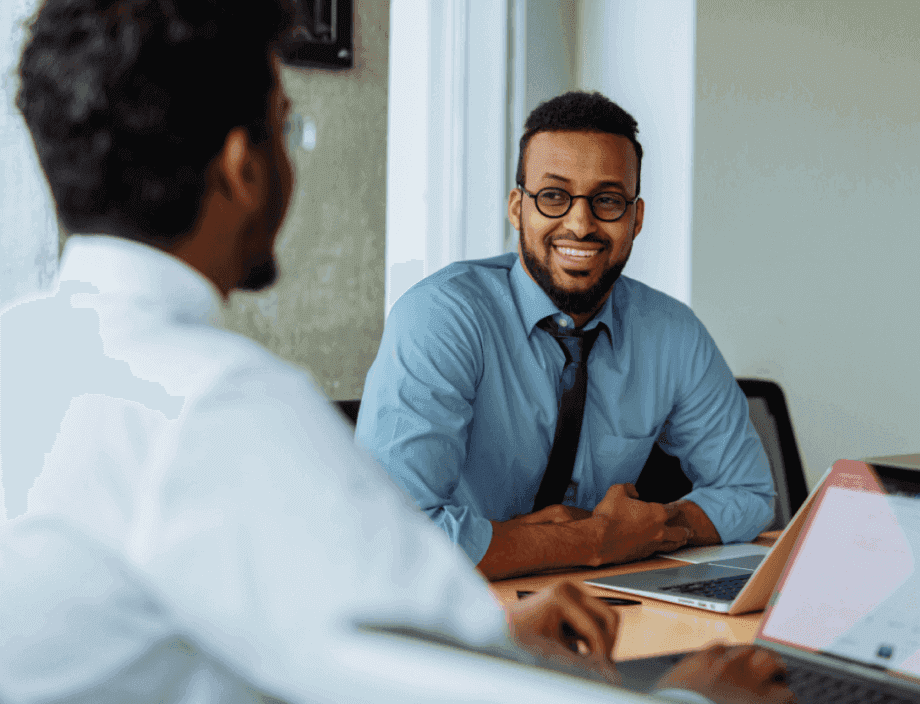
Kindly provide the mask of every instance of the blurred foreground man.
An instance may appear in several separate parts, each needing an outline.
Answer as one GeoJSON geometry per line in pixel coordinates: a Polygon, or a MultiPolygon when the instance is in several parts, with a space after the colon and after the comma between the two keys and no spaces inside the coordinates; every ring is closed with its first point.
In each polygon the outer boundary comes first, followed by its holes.
{"type": "MultiPolygon", "coordinates": [[[[3,479],[7,519],[0,533],[0,702],[61,702],[470,701],[640,701],[626,692],[530,667],[537,664],[608,681],[616,679],[610,660],[616,624],[614,613],[569,584],[503,611],[469,563],[352,443],[349,431],[303,371],[219,326],[222,300],[235,290],[261,290],[276,279],[273,243],[292,194],[292,171],[283,147],[282,124],[288,107],[273,50],[288,21],[279,3],[208,0],[48,0],[35,18],[20,66],[19,106],[27,121],[64,226],[73,233],[66,245],[55,292],[13,305],[0,318],[3,479]]],[[[677,697],[697,696],[679,687],[695,688],[726,702],[760,686],[765,701],[781,701],[786,692],[770,683],[780,664],[742,650],[708,652],[661,683],[677,697]],[[738,673],[736,688],[710,681],[713,658],[738,673]]]]}
{"type": "Polygon", "coordinates": [[[639,194],[642,153],[635,119],[600,93],[569,92],[539,105],[528,117],[520,144],[516,187],[509,193],[508,218],[520,234],[519,251],[484,260],[454,263],[420,282],[399,299],[389,315],[379,351],[364,388],[356,437],[428,514],[492,579],[547,569],[625,562],[681,547],[752,540],[771,521],[774,490],[768,459],[749,417],[747,401],[707,330],[686,305],[621,274],[644,223],[645,204],[639,194]],[[681,499],[664,505],[642,499],[634,486],[655,443],[677,458],[694,488],[681,499]]]}

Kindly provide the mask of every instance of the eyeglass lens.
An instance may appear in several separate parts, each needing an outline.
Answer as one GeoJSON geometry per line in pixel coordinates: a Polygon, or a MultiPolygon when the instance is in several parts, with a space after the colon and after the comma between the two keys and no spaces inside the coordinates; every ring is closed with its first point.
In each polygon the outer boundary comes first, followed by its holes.
{"type": "MultiPolygon", "coordinates": [[[[573,198],[569,193],[562,189],[554,188],[543,188],[536,195],[535,200],[538,210],[547,217],[560,217],[566,214],[570,208],[573,198]]],[[[599,219],[609,221],[618,219],[626,211],[627,201],[622,195],[611,192],[603,192],[595,195],[589,199],[589,205],[594,215],[599,219]]]]}

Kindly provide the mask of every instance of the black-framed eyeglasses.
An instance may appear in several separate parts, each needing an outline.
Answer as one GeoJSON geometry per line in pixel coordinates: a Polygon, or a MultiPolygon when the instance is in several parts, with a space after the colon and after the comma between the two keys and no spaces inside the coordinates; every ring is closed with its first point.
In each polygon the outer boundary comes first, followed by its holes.
{"type": "Polygon", "coordinates": [[[537,210],[547,218],[561,218],[569,212],[575,199],[582,198],[587,199],[591,211],[596,219],[606,222],[613,222],[621,218],[626,211],[629,205],[634,204],[639,198],[638,194],[633,200],[628,200],[622,195],[615,192],[602,192],[591,196],[577,195],[573,196],[563,189],[555,187],[549,187],[541,189],[535,194],[528,191],[522,184],[517,184],[521,191],[528,196],[534,199],[537,210]]]}

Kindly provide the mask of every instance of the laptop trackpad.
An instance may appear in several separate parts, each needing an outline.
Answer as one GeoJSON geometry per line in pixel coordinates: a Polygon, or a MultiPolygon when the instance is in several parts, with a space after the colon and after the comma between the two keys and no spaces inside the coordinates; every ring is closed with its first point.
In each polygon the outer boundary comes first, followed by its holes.
{"type": "Polygon", "coordinates": [[[763,560],[765,556],[761,555],[751,555],[732,559],[714,561],[709,564],[719,565],[727,567],[733,567],[755,571],[757,568],[763,560]]]}

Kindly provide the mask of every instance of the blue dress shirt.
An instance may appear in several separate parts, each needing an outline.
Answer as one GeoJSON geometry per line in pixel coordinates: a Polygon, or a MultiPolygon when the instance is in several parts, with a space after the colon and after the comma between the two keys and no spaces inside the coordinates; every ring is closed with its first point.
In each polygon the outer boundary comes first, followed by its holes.
{"type": "MultiPolygon", "coordinates": [[[[566,357],[554,337],[535,325],[549,315],[561,325],[575,325],[527,275],[514,252],[489,259],[452,264],[414,286],[396,302],[387,321],[378,355],[367,377],[357,427],[357,439],[381,462],[393,479],[478,564],[491,541],[491,520],[503,521],[531,512],[551,448],[558,414],[559,380],[566,357]]],[[[588,360],[588,387],[584,418],[573,477],[578,489],[566,502],[591,511],[612,485],[636,481],[656,439],[666,452],[678,457],[694,488],[687,498],[703,508],[725,543],[752,539],[772,520],[773,482],[767,458],[750,420],[747,401],[708,332],[687,306],[637,281],[620,276],[603,307],[584,327],[604,326],[588,360]]]]}

